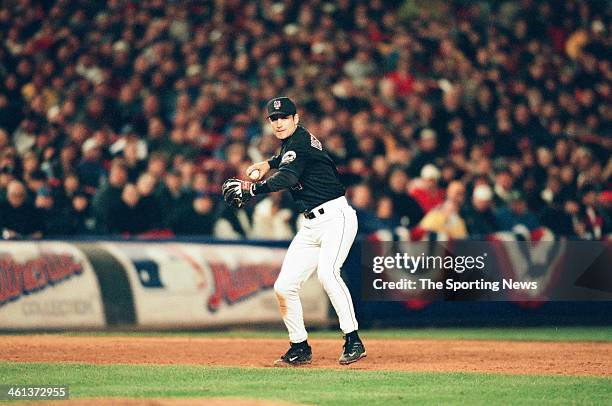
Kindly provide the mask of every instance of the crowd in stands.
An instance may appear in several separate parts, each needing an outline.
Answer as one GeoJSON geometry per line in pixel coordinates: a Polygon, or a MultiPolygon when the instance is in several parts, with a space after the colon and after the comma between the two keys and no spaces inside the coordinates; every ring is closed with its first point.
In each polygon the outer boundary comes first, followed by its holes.
{"type": "Polygon", "coordinates": [[[559,236],[583,239],[601,239],[611,232],[612,118],[612,24],[610,3],[604,0],[437,1],[265,0],[166,1],[6,0],[0,4],[0,224],[3,239],[93,235],[196,235],[230,238],[290,239],[301,220],[287,193],[268,195],[237,211],[226,207],[220,196],[220,186],[227,177],[243,177],[246,166],[274,155],[279,146],[264,118],[265,101],[279,95],[291,96],[297,102],[301,122],[321,141],[337,163],[359,218],[361,233],[422,228],[457,238],[480,238],[496,231],[520,231],[546,227],[559,236]]]}

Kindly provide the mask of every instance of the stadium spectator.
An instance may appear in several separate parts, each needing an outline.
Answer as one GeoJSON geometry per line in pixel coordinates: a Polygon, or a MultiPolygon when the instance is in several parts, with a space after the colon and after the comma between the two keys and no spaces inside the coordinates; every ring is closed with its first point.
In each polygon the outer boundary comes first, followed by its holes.
{"type": "MultiPolygon", "coordinates": [[[[152,152],[149,157],[147,164],[146,172],[150,173],[156,180],[161,181],[167,170],[168,160],[166,155],[162,153],[158,152],[152,152]]],[[[158,181],[158,188],[161,186],[158,181]]]]}
{"type": "Polygon", "coordinates": [[[485,184],[479,184],[474,189],[472,195],[471,204],[467,205],[462,215],[465,221],[468,234],[475,239],[482,239],[498,230],[496,219],[492,204],[493,192],[489,185],[485,184]]]}
{"type": "Polygon", "coordinates": [[[6,193],[9,183],[15,179],[12,168],[10,167],[2,167],[0,170],[0,202],[6,201],[6,193]]]}
{"type": "Polygon", "coordinates": [[[254,209],[253,216],[253,238],[273,240],[291,240],[296,230],[291,226],[295,218],[291,209],[282,206],[283,193],[275,193],[269,195],[264,199],[257,203],[254,209]]]}
{"type": "Polygon", "coordinates": [[[514,178],[509,169],[503,168],[496,173],[493,187],[494,193],[494,205],[499,208],[503,207],[508,205],[513,195],[514,178]]]}
{"type": "Polygon", "coordinates": [[[350,189],[349,198],[350,204],[356,211],[359,224],[359,228],[358,232],[367,234],[372,233],[381,228],[385,228],[384,222],[376,216],[376,213],[370,189],[367,185],[362,183],[354,186],[350,189]]]}
{"type": "Polygon", "coordinates": [[[180,210],[174,211],[168,222],[169,228],[177,235],[187,235],[212,236],[215,223],[214,204],[212,198],[204,193],[199,193],[192,201],[192,205],[182,207],[180,210]]]}
{"type": "Polygon", "coordinates": [[[111,220],[116,224],[118,222],[111,219],[116,215],[113,211],[115,207],[119,206],[123,189],[127,182],[127,170],[124,163],[121,159],[116,159],[112,162],[107,181],[98,189],[93,199],[92,204],[92,208],[96,223],[96,228],[98,232],[103,234],[111,232],[115,230],[111,224],[111,220]]]}
{"type": "Polygon", "coordinates": [[[146,211],[137,187],[133,184],[127,183],[123,188],[121,192],[120,201],[115,204],[112,208],[112,213],[109,223],[109,232],[112,234],[124,234],[133,235],[145,232],[151,230],[151,226],[147,223],[148,217],[146,211]]]}
{"type": "Polygon", "coordinates": [[[138,178],[136,185],[137,190],[140,197],[139,200],[139,204],[143,211],[144,218],[144,222],[147,226],[147,230],[159,230],[163,228],[162,224],[163,222],[162,213],[158,198],[155,194],[157,180],[151,173],[146,172],[141,174],[138,178]]]}
{"type": "Polygon", "coordinates": [[[54,189],[53,193],[55,200],[57,206],[60,211],[67,207],[71,206],[71,201],[74,196],[79,192],[83,192],[78,176],[74,173],[68,173],[61,183],[54,189]]]}
{"type": "Polygon", "coordinates": [[[578,211],[577,203],[563,198],[559,195],[555,195],[545,208],[542,211],[540,217],[543,226],[548,228],[556,235],[574,238],[576,235],[573,217],[578,211]],[[573,211],[575,207],[575,213],[573,211]]]}
{"type": "Polygon", "coordinates": [[[250,238],[252,235],[252,214],[245,208],[235,210],[225,205],[221,205],[220,211],[214,225],[213,232],[214,237],[220,239],[232,240],[250,238]]]}
{"type": "Polygon", "coordinates": [[[410,177],[417,177],[421,173],[424,166],[428,164],[433,164],[437,156],[438,143],[437,139],[437,135],[435,131],[429,128],[423,128],[420,132],[418,145],[419,151],[410,163],[409,170],[410,177]]]}
{"type": "Polygon", "coordinates": [[[7,201],[0,203],[0,227],[3,239],[41,238],[43,235],[43,221],[39,211],[35,208],[33,204],[27,201],[27,194],[26,189],[22,183],[17,180],[12,180],[7,187],[7,201]]]}
{"type": "Polygon", "coordinates": [[[62,208],[59,216],[62,226],[58,235],[65,236],[77,236],[94,234],[95,230],[95,220],[91,213],[91,208],[89,198],[87,194],[80,190],[78,190],[68,199],[68,205],[62,208]]]}
{"type": "Polygon", "coordinates": [[[391,204],[393,208],[394,215],[397,216],[401,225],[407,227],[411,227],[419,223],[423,216],[423,211],[415,199],[408,194],[408,189],[409,179],[403,168],[399,167],[390,169],[387,183],[388,187],[385,193],[391,200],[391,204]]]}
{"type": "MultiPolygon", "coordinates": [[[[52,174],[55,179],[63,179],[70,174],[76,172],[76,162],[78,158],[78,150],[76,145],[72,143],[62,146],[59,152],[59,156],[54,156],[54,158],[51,162],[51,168],[52,174]]],[[[95,192],[95,187],[91,187],[90,190],[95,192]]]]}
{"type": "Polygon", "coordinates": [[[82,144],[82,158],[76,169],[80,182],[85,186],[95,190],[98,187],[100,180],[104,175],[105,171],[102,164],[101,146],[96,138],[90,137],[82,144]]]}
{"type": "Polygon", "coordinates": [[[443,189],[438,186],[438,181],[441,175],[439,170],[434,164],[426,164],[421,171],[421,176],[413,181],[409,190],[410,196],[416,200],[424,213],[428,213],[432,209],[443,202],[445,193],[443,189]]]}
{"type": "Polygon", "coordinates": [[[173,169],[165,174],[163,183],[157,193],[157,198],[162,214],[162,222],[164,226],[170,226],[170,219],[175,217],[174,213],[182,210],[190,205],[189,199],[190,197],[188,191],[183,188],[181,184],[180,174],[173,169]]]}
{"type": "Polygon", "coordinates": [[[42,232],[44,236],[62,235],[63,231],[63,225],[61,217],[61,208],[57,205],[51,190],[48,186],[44,186],[39,189],[34,200],[34,206],[37,210],[42,221],[43,227],[42,232]]]}
{"type": "Polygon", "coordinates": [[[610,232],[610,219],[607,214],[602,210],[598,199],[598,195],[593,185],[589,184],[585,184],[580,191],[580,209],[576,218],[576,226],[578,229],[577,233],[582,239],[591,240],[598,240],[604,235],[610,232]]]}
{"type": "Polygon", "coordinates": [[[501,231],[508,231],[523,232],[527,230],[531,231],[540,226],[540,222],[535,214],[529,210],[528,206],[523,193],[515,189],[510,195],[508,205],[500,208],[495,212],[497,225],[501,231]]]}
{"type": "Polygon", "coordinates": [[[419,224],[425,230],[442,234],[453,239],[460,239],[468,236],[464,219],[461,217],[460,210],[465,198],[465,187],[461,181],[452,181],[447,188],[446,199],[442,204],[437,206],[427,213],[419,224]]]}
{"type": "Polygon", "coordinates": [[[118,144],[123,144],[120,152],[126,166],[128,174],[128,182],[136,183],[140,175],[146,168],[147,164],[142,157],[146,155],[146,146],[137,139],[130,136],[124,142],[118,141],[110,147],[112,152],[114,146],[118,144]]]}
{"type": "Polygon", "coordinates": [[[395,230],[396,228],[401,226],[401,222],[399,218],[396,214],[394,210],[393,200],[388,196],[383,195],[377,200],[375,213],[378,220],[380,224],[377,227],[377,229],[382,230],[395,230]]]}

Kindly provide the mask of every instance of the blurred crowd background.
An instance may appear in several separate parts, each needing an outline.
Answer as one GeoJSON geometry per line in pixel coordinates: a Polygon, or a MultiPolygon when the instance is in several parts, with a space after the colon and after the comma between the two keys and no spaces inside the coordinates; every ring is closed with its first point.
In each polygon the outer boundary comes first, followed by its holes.
{"type": "Polygon", "coordinates": [[[360,232],[368,234],[384,230],[398,235],[419,228],[445,234],[452,238],[481,238],[498,231],[525,233],[545,227],[558,236],[583,239],[602,239],[611,232],[612,67],[611,6],[606,0],[427,1],[271,0],[162,1],[4,0],[0,7],[0,225],[5,239],[89,235],[151,236],[194,235],[228,238],[291,239],[301,218],[286,192],[256,199],[244,210],[227,209],[220,196],[220,186],[227,177],[242,177],[248,164],[271,157],[279,147],[264,118],[265,102],[274,96],[287,95],[297,102],[301,123],[320,139],[337,163],[360,221],[360,232]]]}

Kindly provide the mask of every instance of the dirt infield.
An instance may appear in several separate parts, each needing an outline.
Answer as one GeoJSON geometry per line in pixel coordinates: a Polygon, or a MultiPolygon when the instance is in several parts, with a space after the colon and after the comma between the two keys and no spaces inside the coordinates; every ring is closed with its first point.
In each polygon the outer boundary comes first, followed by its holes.
{"type": "MultiPolygon", "coordinates": [[[[600,342],[542,342],[463,340],[378,340],[365,340],[368,353],[368,358],[347,367],[352,369],[367,370],[466,372],[479,372],[517,374],[576,375],[593,376],[612,376],[612,343],[600,342]]],[[[79,337],[48,335],[32,335],[28,336],[0,336],[0,360],[20,362],[76,362],[102,364],[183,364],[217,366],[271,367],[273,361],[287,349],[287,341],[278,339],[201,338],[181,337],[79,337]],[[245,358],[243,348],[255,348],[250,357],[245,358]]],[[[340,339],[316,339],[311,341],[314,356],[313,364],[307,368],[340,368],[337,362],[342,343],[340,339]]]]}

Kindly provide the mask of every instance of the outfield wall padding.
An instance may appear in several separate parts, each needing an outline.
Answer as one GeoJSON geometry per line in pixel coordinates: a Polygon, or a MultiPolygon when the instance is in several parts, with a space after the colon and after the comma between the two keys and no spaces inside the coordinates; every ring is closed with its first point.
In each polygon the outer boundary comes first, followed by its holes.
{"type": "MultiPolygon", "coordinates": [[[[204,329],[231,326],[282,325],[273,286],[286,251],[287,242],[224,242],[212,240],[189,240],[184,239],[160,242],[111,240],[101,241],[0,241],[0,330],[34,330],[128,328],[204,329]]],[[[343,269],[343,274],[352,294],[360,327],[513,326],[612,325],[612,302],[434,302],[379,302],[362,299],[361,260],[362,240],[356,240],[343,269]]],[[[314,276],[305,284],[302,295],[307,326],[337,326],[337,319],[322,288],[314,276]]]]}

